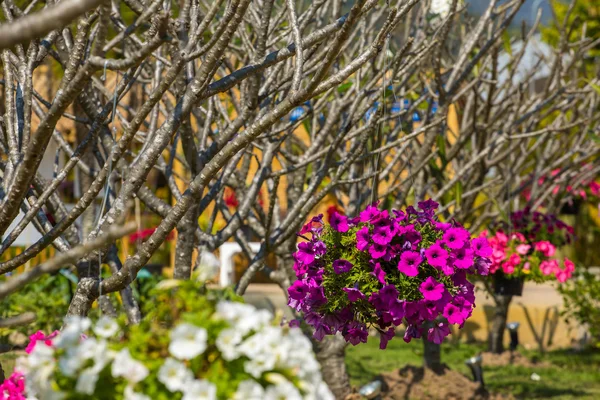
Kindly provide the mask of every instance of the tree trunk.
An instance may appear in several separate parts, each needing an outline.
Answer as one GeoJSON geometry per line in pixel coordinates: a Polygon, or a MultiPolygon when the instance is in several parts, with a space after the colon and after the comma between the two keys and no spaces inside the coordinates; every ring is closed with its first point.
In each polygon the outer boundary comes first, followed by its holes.
{"type": "Polygon", "coordinates": [[[2,384],[4,382],[5,378],[4,372],[1,363],[0,366],[0,384],[2,384]]]}
{"type": "Polygon", "coordinates": [[[503,340],[507,322],[508,309],[513,296],[509,295],[495,295],[496,305],[494,312],[494,316],[489,337],[488,351],[497,354],[503,353],[504,349],[503,340]]]}
{"type": "Polygon", "coordinates": [[[175,264],[173,277],[176,279],[189,280],[191,276],[192,266],[193,251],[195,247],[195,234],[198,224],[198,207],[191,207],[186,213],[178,225],[178,231],[175,256],[175,264]]]}
{"type": "Polygon", "coordinates": [[[441,372],[443,368],[441,361],[441,346],[429,341],[425,337],[421,340],[423,341],[424,349],[423,357],[424,359],[424,367],[432,370],[437,373],[441,372]]]}
{"type": "Polygon", "coordinates": [[[347,373],[345,362],[345,349],[347,345],[342,336],[337,336],[326,336],[322,342],[316,342],[316,356],[321,366],[323,379],[327,384],[332,392],[338,400],[344,400],[351,392],[349,377],[347,373]]]}

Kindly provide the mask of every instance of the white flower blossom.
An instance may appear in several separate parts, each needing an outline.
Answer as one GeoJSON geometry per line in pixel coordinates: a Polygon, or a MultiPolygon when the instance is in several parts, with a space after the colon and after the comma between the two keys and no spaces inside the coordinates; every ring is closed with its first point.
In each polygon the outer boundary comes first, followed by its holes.
{"type": "Polygon", "coordinates": [[[187,384],[183,390],[184,395],[182,400],[217,400],[216,391],[216,386],[212,383],[207,380],[193,380],[187,384]]]}
{"type": "Polygon", "coordinates": [[[117,322],[112,318],[106,316],[102,316],[96,323],[93,329],[94,332],[97,336],[105,338],[110,338],[114,336],[119,330],[119,326],[117,322]]]}
{"type": "Polygon", "coordinates": [[[272,313],[266,310],[258,310],[253,306],[241,303],[225,301],[222,301],[217,304],[217,316],[229,322],[231,326],[240,331],[242,335],[245,335],[251,331],[257,331],[268,325],[271,321],[273,317],[272,313]]]}
{"type": "Polygon", "coordinates": [[[230,361],[234,360],[240,356],[240,352],[237,347],[241,343],[243,338],[241,333],[236,329],[232,328],[228,328],[220,332],[220,333],[216,340],[216,345],[225,360],[230,361]]]}
{"type": "Polygon", "coordinates": [[[94,393],[96,385],[98,378],[98,372],[93,368],[87,368],[82,371],[79,374],[76,385],[75,390],[79,393],[90,395],[94,393]]]}
{"type": "Polygon", "coordinates": [[[245,380],[240,382],[236,391],[233,396],[232,400],[264,400],[264,389],[260,384],[253,380],[245,380]]]}
{"type": "Polygon", "coordinates": [[[81,340],[83,334],[91,327],[91,322],[89,318],[83,317],[74,316],[70,316],[65,319],[66,326],[57,337],[54,343],[58,348],[64,348],[72,346],[78,344],[81,340]]]}
{"type": "Polygon", "coordinates": [[[188,383],[193,380],[193,375],[191,371],[187,369],[184,364],[172,358],[167,358],[164,363],[160,368],[158,372],[158,380],[166,386],[169,391],[173,392],[183,390],[188,383]]]}
{"type": "Polygon", "coordinates": [[[255,356],[249,360],[244,363],[244,370],[255,378],[259,378],[263,373],[271,370],[275,367],[276,361],[274,355],[270,354],[261,354],[255,356]]]}
{"type": "Polygon", "coordinates": [[[124,391],[124,400],[151,400],[151,398],[150,397],[140,393],[135,392],[131,386],[127,386],[124,391]]]}
{"type": "Polygon", "coordinates": [[[102,370],[106,364],[110,361],[106,341],[102,340],[98,341],[94,338],[89,338],[80,342],[79,346],[67,348],[66,352],[59,360],[59,369],[67,376],[74,377],[88,360],[94,360],[94,367],[98,372],[102,370]]]}
{"type": "Polygon", "coordinates": [[[201,354],[206,350],[207,344],[207,333],[205,329],[186,323],[182,323],[175,328],[171,333],[171,342],[169,346],[169,352],[175,357],[182,360],[187,360],[192,359],[201,354]]]}
{"type": "Polygon", "coordinates": [[[149,370],[142,363],[137,361],[132,358],[128,349],[125,348],[118,352],[115,356],[111,371],[113,377],[123,377],[130,383],[134,384],[140,382],[148,376],[149,370]]]}
{"type": "Polygon", "coordinates": [[[268,387],[265,392],[264,400],[302,400],[302,396],[296,387],[289,381],[285,381],[268,387]]]}

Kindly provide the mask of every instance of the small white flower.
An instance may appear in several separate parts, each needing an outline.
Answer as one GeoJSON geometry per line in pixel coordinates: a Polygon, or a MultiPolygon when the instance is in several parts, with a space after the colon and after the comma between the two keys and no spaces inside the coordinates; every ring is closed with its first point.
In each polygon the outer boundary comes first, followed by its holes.
{"type": "Polygon", "coordinates": [[[205,329],[186,323],[182,323],[175,328],[171,333],[171,342],[169,346],[169,352],[175,357],[184,360],[190,360],[203,353],[207,346],[207,333],[205,329]]]}
{"type": "Polygon", "coordinates": [[[96,385],[98,378],[98,372],[93,368],[85,368],[79,375],[76,385],[75,390],[79,393],[90,395],[94,393],[96,385]]]}
{"type": "Polygon", "coordinates": [[[132,358],[128,349],[124,347],[120,352],[116,354],[112,367],[112,377],[124,377],[129,382],[133,384],[140,382],[148,376],[149,371],[142,363],[137,361],[132,358]]]}
{"type": "Polygon", "coordinates": [[[197,277],[196,279],[200,282],[204,282],[214,277],[217,273],[220,267],[220,263],[218,258],[211,252],[203,251],[200,256],[200,261],[196,269],[197,277]]]}
{"type": "Polygon", "coordinates": [[[244,370],[255,378],[259,378],[264,372],[272,370],[275,366],[276,360],[274,356],[270,354],[263,353],[252,358],[244,363],[244,370]]]}
{"type": "Polygon", "coordinates": [[[231,328],[221,331],[216,340],[216,345],[225,360],[231,361],[239,357],[240,353],[237,347],[242,341],[242,334],[238,330],[231,328]]]}
{"type": "Polygon", "coordinates": [[[131,386],[127,386],[124,391],[124,400],[151,400],[151,398],[143,394],[135,392],[131,386]]]}
{"type": "Polygon", "coordinates": [[[160,368],[158,372],[158,380],[166,386],[169,391],[173,392],[183,390],[188,383],[193,379],[193,375],[191,371],[187,369],[184,364],[172,358],[167,358],[164,363],[160,368]]]}
{"type": "Polygon", "coordinates": [[[262,386],[253,380],[245,380],[240,382],[232,400],[264,400],[264,390],[262,386]]]}
{"type": "Polygon", "coordinates": [[[96,335],[100,337],[107,338],[113,337],[117,333],[119,329],[118,323],[113,319],[106,316],[102,316],[96,323],[93,330],[96,335]]]}
{"type": "Polygon", "coordinates": [[[39,342],[35,347],[26,359],[26,362],[23,362],[23,364],[27,364],[27,368],[19,369],[23,372],[28,372],[23,369],[35,370],[41,368],[45,366],[54,366],[55,362],[54,357],[54,349],[42,342],[39,342]]]}
{"type": "Polygon", "coordinates": [[[216,400],[216,386],[212,383],[207,380],[194,380],[189,382],[183,390],[184,394],[182,400],[216,400]]]}
{"type": "Polygon", "coordinates": [[[265,393],[264,400],[302,400],[302,396],[296,387],[289,381],[284,381],[286,382],[281,382],[276,385],[267,387],[265,393]]]}
{"type": "Polygon", "coordinates": [[[72,316],[66,318],[65,321],[66,327],[62,331],[57,337],[55,341],[55,345],[59,348],[64,348],[72,346],[78,344],[81,340],[83,333],[89,329],[91,325],[91,321],[85,317],[72,316]]]}

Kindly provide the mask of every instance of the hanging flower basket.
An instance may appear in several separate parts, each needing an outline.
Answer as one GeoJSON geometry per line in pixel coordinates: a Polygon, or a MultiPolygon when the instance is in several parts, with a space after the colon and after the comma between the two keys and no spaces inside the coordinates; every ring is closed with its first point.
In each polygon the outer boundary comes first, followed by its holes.
{"type": "Polygon", "coordinates": [[[512,277],[505,275],[502,271],[498,271],[493,275],[494,293],[498,295],[511,296],[522,296],[524,281],[524,277],[512,277]]]}
{"type": "Polygon", "coordinates": [[[492,250],[490,272],[493,276],[494,293],[504,295],[521,296],[524,281],[542,282],[554,279],[561,283],[571,278],[574,271],[574,264],[568,258],[564,258],[562,268],[556,256],[556,248],[572,241],[573,228],[569,226],[551,214],[543,214],[525,209],[511,214],[511,225],[496,228],[492,236],[486,231],[482,232],[481,237],[488,237],[492,250]]]}
{"type": "Polygon", "coordinates": [[[356,345],[367,340],[369,328],[375,327],[380,333],[380,348],[385,348],[389,340],[394,336],[395,326],[406,325],[405,342],[426,335],[429,341],[440,343],[450,333],[449,324],[461,326],[471,315],[475,300],[474,287],[467,279],[468,274],[487,274],[492,251],[486,238],[471,239],[469,232],[456,222],[444,223],[435,219],[436,202],[429,200],[418,204],[420,212],[410,205],[405,211],[381,211],[374,205],[369,206],[355,218],[349,218],[336,212],[332,213],[328,224],[324,224],[321,215],[314,218],[298,232],[302,239],[294,256],[296,261],[294,267],[298,279],[289,289],[289,305],[304,314],[304,320],[314,328],[314,336],[317,340],[340,332],[348,343],[356,345]]]}

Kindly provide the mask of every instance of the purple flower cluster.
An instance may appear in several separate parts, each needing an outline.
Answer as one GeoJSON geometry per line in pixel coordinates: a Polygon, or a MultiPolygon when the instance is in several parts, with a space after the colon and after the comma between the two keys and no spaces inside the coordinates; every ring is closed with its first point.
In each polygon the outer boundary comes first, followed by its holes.
{"type": "Polygon", "coordinates": [[[377,204],[368,206],[358,217],[349,218],[334,211],[330,216],[328,225],[323,222],[322,215],[312,218],[298,233],[305,240],[299,244],[294,256],[294,269],[298,279],[289,288],[289,305],[304,314],[304,320],[314,328],[314,337],[320,341],[327,335],[342,334],[346,341],[354,345],[367,341],[369,327],[379,330],[382,350],[394,336],[396,327],[402,324],[406,327],[404,337],[406,342],[424,335],[431,341],[439,344],[450,332],[449,325],[463,326],[475,306],[474,286],[467,279],[468,274],[488,275],[492,250],[485,238],[471,239],[470,233],[455,221],[444,223],[437,220],[435,214],[438,204],[431,200],[418,203],[418,210],[411,206],[403,210],[379,210],[377,204]]]}

